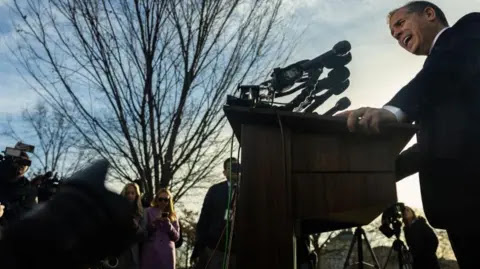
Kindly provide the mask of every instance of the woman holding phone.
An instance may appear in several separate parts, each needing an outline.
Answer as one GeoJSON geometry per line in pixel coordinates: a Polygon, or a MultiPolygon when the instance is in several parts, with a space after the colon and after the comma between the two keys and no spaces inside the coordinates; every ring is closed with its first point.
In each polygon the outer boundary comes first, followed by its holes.
{"type": "Polygon", "coordinates": [[[142,249],[141,266],[142,269],[175,269],[175,243],[179,238],[179,227],[177,217],[175,212],[171,193],[166,189],[161,189],[157,191],[154,199],[151,204],[151,207],[146,210],[145,215],[148,233],[148,238],[144,244],[142,249]]]}

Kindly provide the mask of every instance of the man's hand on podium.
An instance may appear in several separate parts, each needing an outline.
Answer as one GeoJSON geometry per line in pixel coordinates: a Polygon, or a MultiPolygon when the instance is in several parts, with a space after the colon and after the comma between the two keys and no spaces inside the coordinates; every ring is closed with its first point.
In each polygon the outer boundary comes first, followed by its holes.
{"type": "Polygon", "coordinates": [[[368,107],[364,107],[354,110],[345,111],[335,115],[336,116],[347,118],[347,125],[348,129],[352,132],[359,130],[368,133],[380,133],[379,126],[381,124],[392,122],[397,122],[397,118],[393,113],[386,109],[373,108],[368,107]]]}

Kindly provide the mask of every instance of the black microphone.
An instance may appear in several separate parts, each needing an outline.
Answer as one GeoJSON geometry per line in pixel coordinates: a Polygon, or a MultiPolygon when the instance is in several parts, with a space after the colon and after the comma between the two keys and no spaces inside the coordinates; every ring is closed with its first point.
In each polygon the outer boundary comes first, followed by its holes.
{"type": "Polygon", "coordinates": [[[346,53],[348,54],[343,55],[339,55],[327,58],[324,62],[325,67],[330,69],[334,69],[339,67],[344,66],[351,62],[352,58],[352,56],[350,52],[346,53]]]}
{"type": "Polygon", "coordinates": [[[343,83],[348,79],[350,75],[350,71],[345,67],[343,66],[336,69],[331,70],[328,74],[327,78],[322,79],[317,82],[316,87],[313,93],[314,94],[316,94],[320,92],[325,89],[330,89],[335,88],[342,87],[343,83]]]}
{"type": "Polygon", "coordinates": [[[351,101],[346,97],[342,97],[344,98],[339,99],[335,105],[335,106],[323,114],[325,116],[331,116],[337,112],[343,110],[347,108],[351,105],[351,101]]]}
{"type": "Polygon", "coordinates": [[[278,93],[282,92],[294,85],[296,81],[302,77],[305,71],[313,69],[321,69],[325,66],[332,69],[345,65],[351,61],[351,54],[349,53],[351,46],[348,41],[340,41],[331,50],[311,60],[305,60],[299,61],[284,68],[275,68],[273,71],[271,83],[274,90],[278,93]]]}
{"type": "Polygon", "coordinates": [[[326,92],[318,96],[314,96],[314,101],[306,108],[304,112],[307,113],[313,112],[316,109],[321,105],[329,98],[334,95],[339,95],[345,91],[349,86],[351,81],[347,80],[342,82],[341,82],[331,88],[326,92]]]}
{"type": "Polygon", "coordinates": [[[330,59],[335,56],[343,55],[349,52],[351,48],[351,44],[347,41],[340,41],[329,51],[307,62],[303,63],[300,65],[304,70],[308,70],[314,68],[322,68],[325,66],[325,62],[328,62],[328,59],[330,59]]]}

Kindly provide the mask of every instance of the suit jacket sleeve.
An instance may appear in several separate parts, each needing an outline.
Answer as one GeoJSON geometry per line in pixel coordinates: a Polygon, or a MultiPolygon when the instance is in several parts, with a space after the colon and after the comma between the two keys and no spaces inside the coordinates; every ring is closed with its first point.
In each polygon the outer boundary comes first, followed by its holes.
{"type": "Polygon", "coordinates": [[[447,36],[438,47],[435,47],[431,54],[427,59],[421,71],[389,101],[386,105],[398,107],[407,114],[407,121],[412,122],[418,120],[419,112],[419,107],[434,96],[436,98],[445,99],[451,97],[451,94],[460,89],[465,80],[475,68],[475,62],[469,54],[472,44],[465,38],[447,36]]]}
{"type": "Polygon", "coordinates": [[[439,242],[437,237],[435,233],[432,228],[425,223],[424,227],[423,225],[424,233],[425,249],[422,250],[426,252],[424,253],[436,253],[436,251],[438,247],[439,242]]]}
{"type": "Polygon", "coordinates": [[[418,172],[421,166],[421,154],[419,149],[418,144],[414,144],[414,145],[400,153],[396,160],[396,180],[398,181],[413,174],[418,172]]]}
{"type": "Polygon", "coordinates": [[[212,203],[212,189],[209,189],[205,197],[201,212],[199,218],[196,228],[196,240],[192,254],[191,258],[193,259],[197,258],[206,246],[206,242],[207,238],[209,221],[211,219],[212,203]]]}

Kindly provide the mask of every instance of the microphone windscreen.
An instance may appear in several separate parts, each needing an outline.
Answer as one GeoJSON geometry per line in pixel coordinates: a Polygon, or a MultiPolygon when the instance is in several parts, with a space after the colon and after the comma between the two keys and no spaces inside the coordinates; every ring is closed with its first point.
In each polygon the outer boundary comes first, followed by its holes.
{"type": "Polygon", "coordinates": [[[350,51],[351,47],[351,44],[347,41],[341,41],[334,45],[334,46],[332,50],[335,54],[339,55],[344,54],[350,51]]]}
{"type": "Polygon", "coordinates": [[[350,72],[347,67],[343,66],[340,67],[335,69],[332,69],[328,74],[328,79],[331,81],[344,81],[349,78],[350,74],[350,72]]]}
{"type": "Polygon", "coordinates": [[[347,108],[351,105],[351,101],[346,97],[342,97],[344,98],[339,99],[337,102],[336,106],[338,110],[343,110],[347,108]]]}
{"type": "Polygon", "coordinates": [[[331,57],[327,57],[324,61],[324,64],[326,68],[333,69],[338,68],[342,66],[344,66],[351,62],[352,58],[352,56],[350,52],[346,53],[348,54],[342,55],[335,55],[331,57]]]}
{"type": "Polygon", "coordinates": [[[336,84],[330,88],[330,92],[334,95],[339,95],[343,93],[349,86],[350,85],[350,81],[348,79],[346,80],[341,82],[337,84],[336,84]]]}

